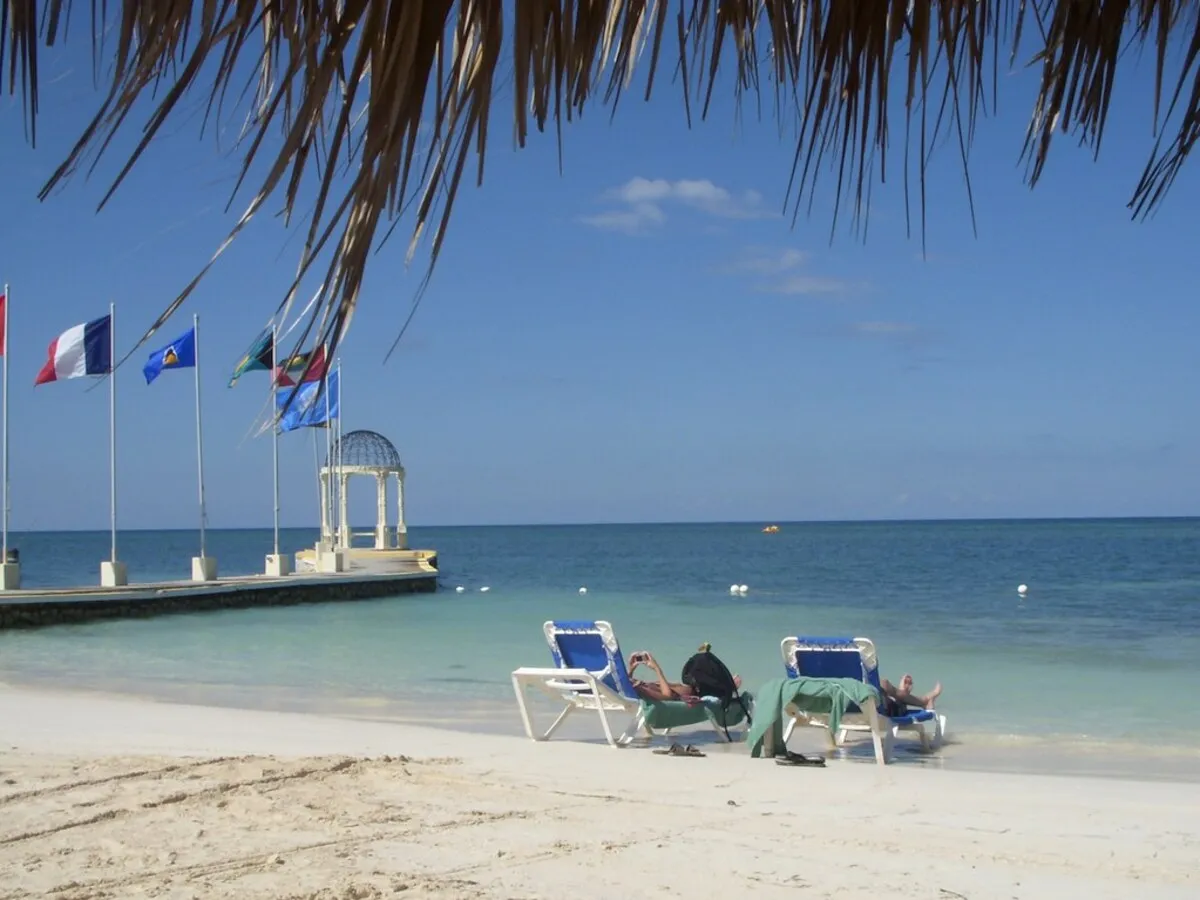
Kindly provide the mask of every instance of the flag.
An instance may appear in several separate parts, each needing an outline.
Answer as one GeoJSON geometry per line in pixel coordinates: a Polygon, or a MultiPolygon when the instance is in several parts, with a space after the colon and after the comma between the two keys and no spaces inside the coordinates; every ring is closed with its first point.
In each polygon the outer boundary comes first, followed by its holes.
{"type": "Polygon", "coordinates": [[[288,372],[297,373],[303,373],[311,358],[312,364],[302,381],[307,382],[319,381],[327,375],[328,367],[324,344],[311,351],[299,353],[287,360],[276,369],[275,382],[278,387],[292,387],[297,383],[289,376],[288,372]]]}
{"type": "Polygon", "coordinates": [[[274,345],[272,328],[267,328],[258,336],[239,362],[233,372],[228,386],[232,387],[241,375],[248,371],[271,371],[274,364],[274,345]]]}
{"type": "Polygon", "coordinates": [[[172,343],[151,353],[143,369],[147,384],[152,383],[165,369],[192,368],[196,367],[196,339],[194,327],[172,343]]]}
{"type": "Polygon", "coordinates": [[[5,293],[0,293],[0,356],[7,356],[6,337],[6,332],[5,328],[7,320],[6,312],[7,302],[7,297],[5,293]]]}
{"type": "Polygon", "coordinates": [[[317,427],[326,426],[330,421],[339,417],[339,403],[338,372],[334,370],[324,382],[325,392],[321,391],[322,381],[309,381],[296,388],[278,389],[275,394],[277,412],[282,410],[289,396],[294,393],[291,404],[282,414],[279,424],[280,431],[286,432],[305,427],[317,427]]]}
{"type": "Polygon", "coordinates": [[[36,378],[35,385],[61,380],[91,375],[105,375],[111,372],[111,316],[106,316],[74,327],[66,331],[49,344],[48,359],[36,378]]]}

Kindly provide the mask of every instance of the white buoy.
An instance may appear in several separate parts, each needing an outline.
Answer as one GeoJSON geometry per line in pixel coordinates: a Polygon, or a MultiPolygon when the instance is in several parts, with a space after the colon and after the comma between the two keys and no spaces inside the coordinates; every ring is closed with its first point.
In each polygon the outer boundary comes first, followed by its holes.
{"type": "Polygon", "coordinates": [[[1028,593],[1028,588],[1026,584],[1023,583],[1018,585],[1017,589],[1017,593],[1022,596],[1024,596],[1028,593]]]}
{"type": "Polygon", "coordinates": [[[461,593],[465,592],[465,587],[461,585],[460,585],[456,587],[456,591],[457,593],[461,593]]]}
{"type": "Polygon", "coordinates": [[[730,594],[737,594],[739,591],[739,585],[735,584],[731,584],[729,590],[730,594]]]}
{"type": "Polygon", "coordinates": [[[488,586],[483,586],[480,588],[480,592],[486,592],[490,591],[490,587],[488,586]]]}
{"type": "Polygon", "coordinates": [[[741,584],[738,589],[739,594],[745,594],[749,591],[749,586],[745,584],[741,584]]]}
{"type": "Polygon", "coordinates": [[[587,587],[580,587],[578,592],[581,594],[585,594],[589,592],[588,591],[587,587]]]}

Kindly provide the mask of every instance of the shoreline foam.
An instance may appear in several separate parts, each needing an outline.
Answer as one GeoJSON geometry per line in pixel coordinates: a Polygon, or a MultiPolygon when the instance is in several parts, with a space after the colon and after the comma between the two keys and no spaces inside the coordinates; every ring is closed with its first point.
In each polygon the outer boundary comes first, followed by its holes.
{"type": "MultiPolygon", "coordinates": [[[[447,696],[425,696],[412,703],[385,697],[314,696],[310,693],[191,684],[148,683],[142,691],[8,678],[0,687],[68,696],[79,695],[251,712],[296,714],[389,725],[430,727],[461,734],[525,738],[514,702],[462,699],[449,705],[447,696]]],[[[915,753],[913,742],[902,739],[898,744],[898,761],[932,768],[977,772],[1107,778],[1200,784],[1200,748],[1182,743],[1135,742],[1095,736],[1005,733],[957,729],[952,716],[949,744],[932,756],[915,753]]],[[[597,742],[599,731],[588,718],[577,716],[562,735],[576,741],[597,742]]],[[[815,729],[798,729],[792,743],[802,743],[806,751],[823,752],[826,748],[822,734],[815,729]]],[[[853,747],[848,755],[858,760],[870,757],[865,744],[853,747]]],[[[688,733],[690,740],[707,741],[710,736],[703,730],[688,733]]],[[[531,696],[535,711],[540,698],[531,696]]],[[[539,715],[551,715],[547,706],[539,715]]]]}

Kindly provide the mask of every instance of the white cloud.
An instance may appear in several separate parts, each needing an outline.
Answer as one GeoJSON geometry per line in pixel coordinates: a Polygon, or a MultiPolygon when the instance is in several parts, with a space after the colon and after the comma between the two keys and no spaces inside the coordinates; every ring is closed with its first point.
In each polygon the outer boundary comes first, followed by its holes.
{"type": "Polygon", "coordinates": [[[604,193],[604,199],[617,208],[582,217],[580,221],[590,226],[629,233],[638,233],[663,224],[667,219],[667,208],[672,206],[685,208],[718,218],[739,219],[759,218],[767,214],[760,193],[750,190],[736,193],[707,180],[682,180],[649,179],[639,176],[604,193]]]}
{"type": "Polygon", "coordinates": [[[810,255],[795,248],[777,249],[752,247],[747,249],[741,257],[721,268],[722,272],[728,274],[744,273],[765,276],[779,275],[799,267],[808,261],[810,255]]]}
{"type": "Polygon", "coordinates": [[[647,203],[631,204],[628,208],[608,211],[589,216],[581,217],[580,221],[593,227],[630,233],[637,233],[653,225],[658,225],[665,221],[666,216],[656,205],[647,203]]]}
{"type": "Polygon", "coordinates": [[[758,286],[760,290],[770,293],[789,295],[828,295],[843,294],[850,290],[851,284],[845,280],[830,277],[795,274],[785,277],[776,281],[758,286]]]}
{"type": "Polygon", "coordinates": [[[804,295],[834,297],[849,293],[865,285],[835,277],[818,274],[811,274],[802,270],[810,263],[810,254],[795,248],[775,248],[750,246],[745,248],[739,256],[715,270],[723,274],[737,276],[750,276],[753,280],[752,289],[758,292],[800,296],[804,295]]]}

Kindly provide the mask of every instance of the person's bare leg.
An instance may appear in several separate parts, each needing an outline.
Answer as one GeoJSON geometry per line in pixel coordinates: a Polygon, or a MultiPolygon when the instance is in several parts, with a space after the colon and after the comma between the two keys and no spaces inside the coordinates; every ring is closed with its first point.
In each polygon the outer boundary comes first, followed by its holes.
{"type": "Polygon", "coordinates": [[[912,692],[913,679],[907,672],[903,677],[899,686],[894,685],[886,679],[881,679],[881,685],[886,695],[904,704],[925,709],[932,709],[937,698],[942,693],[942,686],[939,681],[928,694],[923,696],[912,692]]]}
{"type": "Polygon", "coordinates": [[[937,682],[931,691],[924,697],[924,708],[928,710],[932,710],[938,697],[939,697],[942,692],[942,686],[940,682],[937,682]]]}

